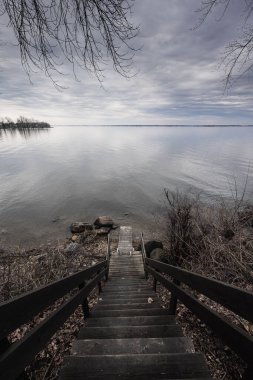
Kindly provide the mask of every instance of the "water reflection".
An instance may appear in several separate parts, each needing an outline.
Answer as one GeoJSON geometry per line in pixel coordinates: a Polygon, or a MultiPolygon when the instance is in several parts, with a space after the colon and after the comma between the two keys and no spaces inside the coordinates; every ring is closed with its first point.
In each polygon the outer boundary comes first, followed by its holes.
{"type": "Polygon", "coordinates": [[[192,187],[210,196],[222,195],[231,196],[229,182],[233,182],[235,175],[239,188],[243,187],[248,170],[249,174],[247,197],[252,195],[253,176],[252,169],[249,165],[253,158],[252,148],[253,128],[223,128],[177,127],[169,128],[155,127],[151,128],[145,127],[57,127],[52,129],[31,131],[24,133],[0,130],[0,208],[0,229],[8,230],[13,239],[11,231],[15,231],[16,240],[23,242],[45,238],[52,234],[56,237],[65,234],[66,227],[74,220],[83,219],[91,222],[99,214],[109,214],[120,223],[129,223],[138,228],[153,220],[153,215],[163,211],[163,188],[167,186],[171,189],[192,187]],[[52,223],[56,218],[58,223],[52,223]]]}
{"type": "Polygon", "coordinates": [[[32,136],[40,135],[42,133],[49,133],[49,128],[0,128],[0,141],[4,139],[4,138],[20,136],[26,139],[28,139],[32,136]]]}

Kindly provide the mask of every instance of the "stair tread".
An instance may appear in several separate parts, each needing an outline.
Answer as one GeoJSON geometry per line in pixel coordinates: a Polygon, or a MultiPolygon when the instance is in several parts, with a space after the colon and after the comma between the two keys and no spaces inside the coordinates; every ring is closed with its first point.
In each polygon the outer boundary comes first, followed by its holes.
{"type": "Polygon", "coordinates": [[[178,325],[156,325],[134,326],[119,326],[107,327],[109,326],[101,327],[85,327],[80,330],[78,337],[78,339],[87,339],[98,338],[102,339],[107,338],[134,338],[149,337],[153,338],[166,337],[182,337],[183,335],[182,329],[178,325]]]}
{"type": "Polygon", "coordinates": [[[125,316],[119,317],[115,317],[93,318],[89,318],[87,324],[88,327],[95,326],[97,327],[102,326],[128,326],[153,325],[159,325],[174,324],[175,326],[175,320],[174,316],[169,315],[165,315],[163,316],[141,316],[123,317],[125,316]]]}
{"type": "Polygon", "coordinates": [[[103,299],[102,297],[99,303],[99,306],[112,305],[117,305],[121,304],[124,305],[141,304],[145,304],[143,303],[150,304],[155,304],[159,307],[160,305],[158,299],[156,299],[149,296],[148,296],[137,299],[139,298],[125,299],[112,298],[106,299],[107,298],[103,299]],[[148,302],[149,298],[150,299],[152,298],[153,302],[151,303],[148,302]]]}
{"type": "Polygon", "coordinates": [[[81,379],[85,378],[92,379],[99,379],[97,378],[109,379],[113,376],[128,379],[138,379],[142,377],[143,379],[152,377],[154,379],[177,379],[211,378],[203,356],[200,354],[180,353],[178,354],[162,354],[124,355],[71,356],[67,359],[66,363],[61,372],[60,379],[81,379]]]}
{"type": "Polygon", "coordinates": [[[138,338],[110,339],[93,339],[77,340],[73,342],[72,349],[72,355],[79,355],[79,356],[88,354],[89,355],[121,354],[132,353],[130,354],[165,353],[178,353],[185,352],[194,353],[194,347],[192,342],[190,338],[182,337],[171,337],[169,338],[138,338]]]}
{"type": "Polygon", "coordinates": [[[154,308],[158,308],[159,306],[159,304],[158,303],[154,303],[150,304],[148,302],[146,303],[141,303],[123,304],[108,304],[102,305],[100,302],[96,308],[96,310],[117,310],[134,309],[143,309],[147,308],[149,309],[154,308]]]}
{"type": "Polygon", "coordinates": [[[169,314],[168,310],[161,308],[154,308],[146,309],[148,308],[142,309],[129,309],[121,310],[123,309],[117,310],[97,310],[97,308],[91,311],[91,316],[94,317],[107,317],[112,316],[110,317],[119,316],[140,316],[161,315],[167,315],[169,314]]]}
{"type": "MultiPolygon", "coordinates": [[[[126,302],[134,300],[132,299],[134,298],[130,298],[123,295],[117,296],[107,296],[100,295],[100,296],[99,300],[102,301],[120,301],[119,303],[123,302],[124,301],[126,302]]],[[[144,304],[149,298],[152,298],[154,300],[159,300],[157,296],[150,294],[146,294],[148,295],[138,295],[134,297],[135,300],[141,303],[142,303],[143,300],[144,304]]]]}

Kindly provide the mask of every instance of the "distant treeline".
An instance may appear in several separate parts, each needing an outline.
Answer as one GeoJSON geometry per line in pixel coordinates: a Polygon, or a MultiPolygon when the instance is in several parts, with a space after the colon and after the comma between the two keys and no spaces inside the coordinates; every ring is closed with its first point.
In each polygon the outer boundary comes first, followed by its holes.
{"type": "Polygon", "coordinates": [[[3,118],[0,118],[0,128],[3,129],[15,129],[34,128],[49,128],[51,127],[49,123],[43,122],[38,121],[33,119],[29,119],[22,116],[20,116],[15,123],[12,119],[11,119],[7,117],[3,118]]]}

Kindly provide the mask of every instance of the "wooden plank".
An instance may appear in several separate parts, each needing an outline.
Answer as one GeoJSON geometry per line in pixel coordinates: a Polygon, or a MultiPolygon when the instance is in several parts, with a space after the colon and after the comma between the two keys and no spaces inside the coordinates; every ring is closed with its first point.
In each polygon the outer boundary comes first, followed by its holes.
{"type": "Polygon", "coordinates": [[[229,309],[244,318],[253,323],[253,293],[244,290],[217,280],[212,279],[166,264],[150,259],[146,259],[146,264],[160,271],[169,275],[186,284],[229,309]]]}
{"type": "Polygon", "coordinates": [[[103,304],[103,305],[99,303],[96,307],[96,310],[119,310],[138,309],[143,309],[147,308],[149,309],[154,308],[158,308],[159,306],[159,305],[154,303],[150,304],[147,302],[145,303],[134,303],[126,305],[124,304],[103,304]]]}
{"type": "Polygon", "coordinates": [[[130,353],[133,354],[146,354],[173,353],[194,352],[194,347],[191,339],[183,337],[172,337],[170,338],[146,338],[102,339],[93,339],[77,340],[73,342],[72,349],[72,355],[80,356],[87,355],[117,355],[130,353]]]}
{"type": "Polygon", "coordinates": [[[210,374],[202,354],[182,353],[180,354],[153,354],[131,355],[120,355],[78,356],[74,356],[69,358],[60,375],[60,379],[103,379],[107,380],[112,378],[123,379],[179,379],[210,378],[210,374]]]}
{"type": "Polygon", "coordinates": [[[165,278],[155,270],[147,266],[148,272],[152,274],[156,279],[175,295],[196,315],[209,326],[210,326],[215,333],[243,359],[248,363],[252,363],[253,341],[253,337],[231,323],[225,320],[217,313],[209,308],[189,294],[175,284],[171,281],[165,278]]]}
{"type": "Polygon", "coordinates": [[[121,226],[120,228],[119,235],[119,239],[118,248],[117,250],[119,254],[123,254],[132,253],[134,250],[132,244],[132,227],[130,226],[121,226]]]}
{"type": "Polygon", "coordinates": [[[125,316],[123,317],[130,316],[147,316],[164,315],[168,315],[168,311],[169,310],[160,308],[154,309],[156,308],[148,309],[139,309],[119,310],[100,310],[100,312],[97,308],[92,310],[91,315],[91,316],[96,318],[111,317],[116,317],[125,316]]]}
{"type": "MultiPolygon", "coordinates": [[[[142,296],[144,297],[134,298],[130,298],[126,299],[126,298],[121,299],[117,297],[110,297],[109,299],[100,297],[101,299],[99,303],[99,305],[106,306],[104,305],[111,304],[109,305],[118,304],[129,305],[139,303],[148,303],[149,296],[142,296]]],[[[152,304],[157,304],[157,307],[161,306],[160,305],[160,303],[157,297],[152,297],[153,301],[152,304]]]]}
{"type": "Polygon", "coordinates": [[[128,326],[157,325],[167,325],[171,324],[175,325],[175,320],[174,316],[170,315],[167,315],[163,316],[145,316],[123,317],[115,317],[93,318],[89,318],[87,324],[88,327],[102,327],[109,326],[107,327],[122,326],[128,326]]]}
{"type": "Polygon", "coordinates": [[[10,346],[10,347],[0,358],[0,378],[4,380],[15,380],[23,370],[31,361],[34,357],[46,344],[49,340],[75,310],[97,285],[98,281],[102,279],[105,276],[107,269],[104,269],[103,271],[85,285],[77,294],[72,297],[58,309],[36,327],[26,334],[24,338],[10,346]]]}
{"type": "Polygon", "coordinates": [[[132,326],[96,327],[85,327],[81,329],[77,339],[102,339],[115,338],[119,339],[130,338],[142,338],[147,337],[151,338],[166,337],[182,337],[183,335],[182,329],[177,325],[153,325],[147,326],[144,325],[140,326],[132,326]]]}
{"type": "Polygon", "coordinates": [[[89,278],[107,265],[107,260],[102,262],[84,270],[60,280],[58,280],[48,285],[41,287],[5,302],[0,305],[0,324],[1,328],[0,335],[0,340],[24,323],[30,320],[41,311],[50,305],[56,300],[61,297],[84,281],[89,279],[89,278]]]}

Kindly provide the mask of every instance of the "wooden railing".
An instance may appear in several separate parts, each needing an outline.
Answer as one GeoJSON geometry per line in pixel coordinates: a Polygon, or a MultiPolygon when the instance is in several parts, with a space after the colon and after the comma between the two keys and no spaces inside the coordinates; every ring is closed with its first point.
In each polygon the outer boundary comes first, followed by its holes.
{"type": "Polygon", "coordinates": [[[101,292],[101,280],[108,277],[109,265],[109,258],[89,268],[57,281],[24,294],[9,301],[0,304],[0,379],[7,380],[16,379],[23,371],[26,366],[30,363],[37,353],[43,349],[49,340],[75,310],[81,304],[85,318],[89,316],[89,309],[87,297],[96,286],[101,292]],[[76,288],[76,293],[70,296],[66,302],[18,341],[12,344],[9,344],[8,335],[23,324],[32,320],[37,314],[53,304],[58,299],[66,295],[76,288]]]}
{"type": "MultiPolygon", "coordinates": [[[[175,314],[177,306],[177,300],[179,300],[188,308],[200,319],[208,325],[213,331],[219,337],[235,352],[247,363],[248,367],[243,377],[243,380],[253,380],[253,366],[252,362],[253,354],[253,337],[248,333],[227,320],[222,316],[197,299],[191,292],[190,289],[198,292],[228,309],[232,311],[241,317],[253,323],[253,294],[249,292],[227,284],[180,268],[147,258],[143,251],[145,273],[153,276],[153,288],[156,292],[157,281],[172,293],[168,313],[175,314]]],[[[142,245],[144,248],[144,243],[142,240],[142,245]]]]}

